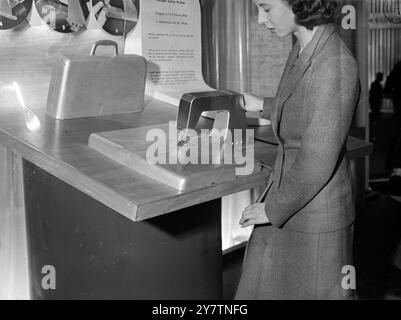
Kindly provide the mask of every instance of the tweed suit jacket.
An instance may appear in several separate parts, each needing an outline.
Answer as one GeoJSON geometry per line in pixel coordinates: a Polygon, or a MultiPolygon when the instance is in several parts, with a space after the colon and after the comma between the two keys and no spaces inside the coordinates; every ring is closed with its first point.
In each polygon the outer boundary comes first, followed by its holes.
{"type": "Polygon", "coordinates": [[[331,24],[318,26],[313,38],[299,55],[300,46],[297,42],[289,56],[276,96],[273,100],[265,100],[264,111],[264,118],[271,119],[273,131],[279,143],[273,176],[274,181],[265,199],[265,209],[267,217],[273,226],[287,228],[308,233],[319,233],[339,230],[354,223],[354,206],[351,175],[346,149],[346,141],[359,95],[359,81],[356,61],[331,24]]]}

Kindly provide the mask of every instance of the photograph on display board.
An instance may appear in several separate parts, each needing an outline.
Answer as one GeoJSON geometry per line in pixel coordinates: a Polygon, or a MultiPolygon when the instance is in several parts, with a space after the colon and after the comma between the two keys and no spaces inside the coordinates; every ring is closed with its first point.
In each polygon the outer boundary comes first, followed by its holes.
{"type": "Polygon", "coordinates": [[[25,20],[31,10],[32,6],[32,0],[0,0],[0,30],[12,29],[18,25],[25,20]]]}
{"type": "Polygon", "coordinates": [[[56,31],[64,33],[70,33],[78,31],[85,27],[89,18],[90,6],[90,0],[35,0],[35,5],[39,15],[46,24],[47,26],[56,31]]]}
{"type": "Polygon", "coordinates": [[[132,31],[138,22],[139,12],[139,0],[92,0],[92,9],[100,27],[109,34],[118,36],[125,35],[132,31]]]}

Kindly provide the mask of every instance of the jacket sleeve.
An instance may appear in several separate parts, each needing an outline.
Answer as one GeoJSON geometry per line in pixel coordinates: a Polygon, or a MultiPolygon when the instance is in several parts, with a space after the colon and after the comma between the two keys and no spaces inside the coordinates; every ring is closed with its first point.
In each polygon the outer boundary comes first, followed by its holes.
{"type": "Polygon", "coordinates": [[[282,178],[279,188],[270,192],[267,196],[265,202],[265,210],[270,223],[277,227],[281,227],[288,219],[300,210],[317,195],[320,190],[328,183],[334,172],[347,138],[357,101],[359,90],[358,74],[355,60],[351,56],[343,53],[322,58],[312,66],[312,78],[307,89],[307,103],[309,123],[301,139],[301,145],[294,162],[289,170],[282,174],[282,178]]]}
{"type": "Polygon", "coordinates": [[[263,110],[263,114],[262,117],[266,119],[271,119],[271,115],[273,111],[274,102],[275,98],[269,97],[265,97],[267,98],[264,98],[263,110]]]}

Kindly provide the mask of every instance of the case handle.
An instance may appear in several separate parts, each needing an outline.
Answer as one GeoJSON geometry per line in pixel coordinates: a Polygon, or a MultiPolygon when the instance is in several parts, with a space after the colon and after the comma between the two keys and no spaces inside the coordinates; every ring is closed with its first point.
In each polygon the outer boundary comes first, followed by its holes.
{"type": "Polygon", "coordinates": [[[102,46],[110,46],[114,47],[114,56],[118,56],[118,45],[115,41],[111,40],[98,40],[100,41],[96,41],[93,45],[90,54],[92,56],[94,56],[96,51],[97,47],[102,46]]]}

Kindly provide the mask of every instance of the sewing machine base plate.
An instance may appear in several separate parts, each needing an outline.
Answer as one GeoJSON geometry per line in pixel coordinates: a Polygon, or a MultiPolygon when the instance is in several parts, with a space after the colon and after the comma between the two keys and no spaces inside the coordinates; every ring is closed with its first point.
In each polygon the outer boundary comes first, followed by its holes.
{"type": "MultiPolygon", "coordinates": [[[[212,152],[206,155],[207,159],[198,152],[195,156],[189,152],[189,148],[184,149],[177,146],[177,131],[171,123],[138,128],[126,129],[106,132],[94,133],[90,135],[88,145],[92,148],[113,160],[137,172],[162,183],[179,190],[196,190],[236,179],[238,171],[236,169],[244,167],[246,163],[242,162],[242,166],[236,165],[234,160],[231,164],[216,164],[212,159],[212,152]],[[210,158],[210,162],[204,161],[210,158]],[[183,163],[183,159],[188,161],[183,163]]],[[[261,170],[260,164],[252,159],[253,163],[253,173],[261,170]]]]}

